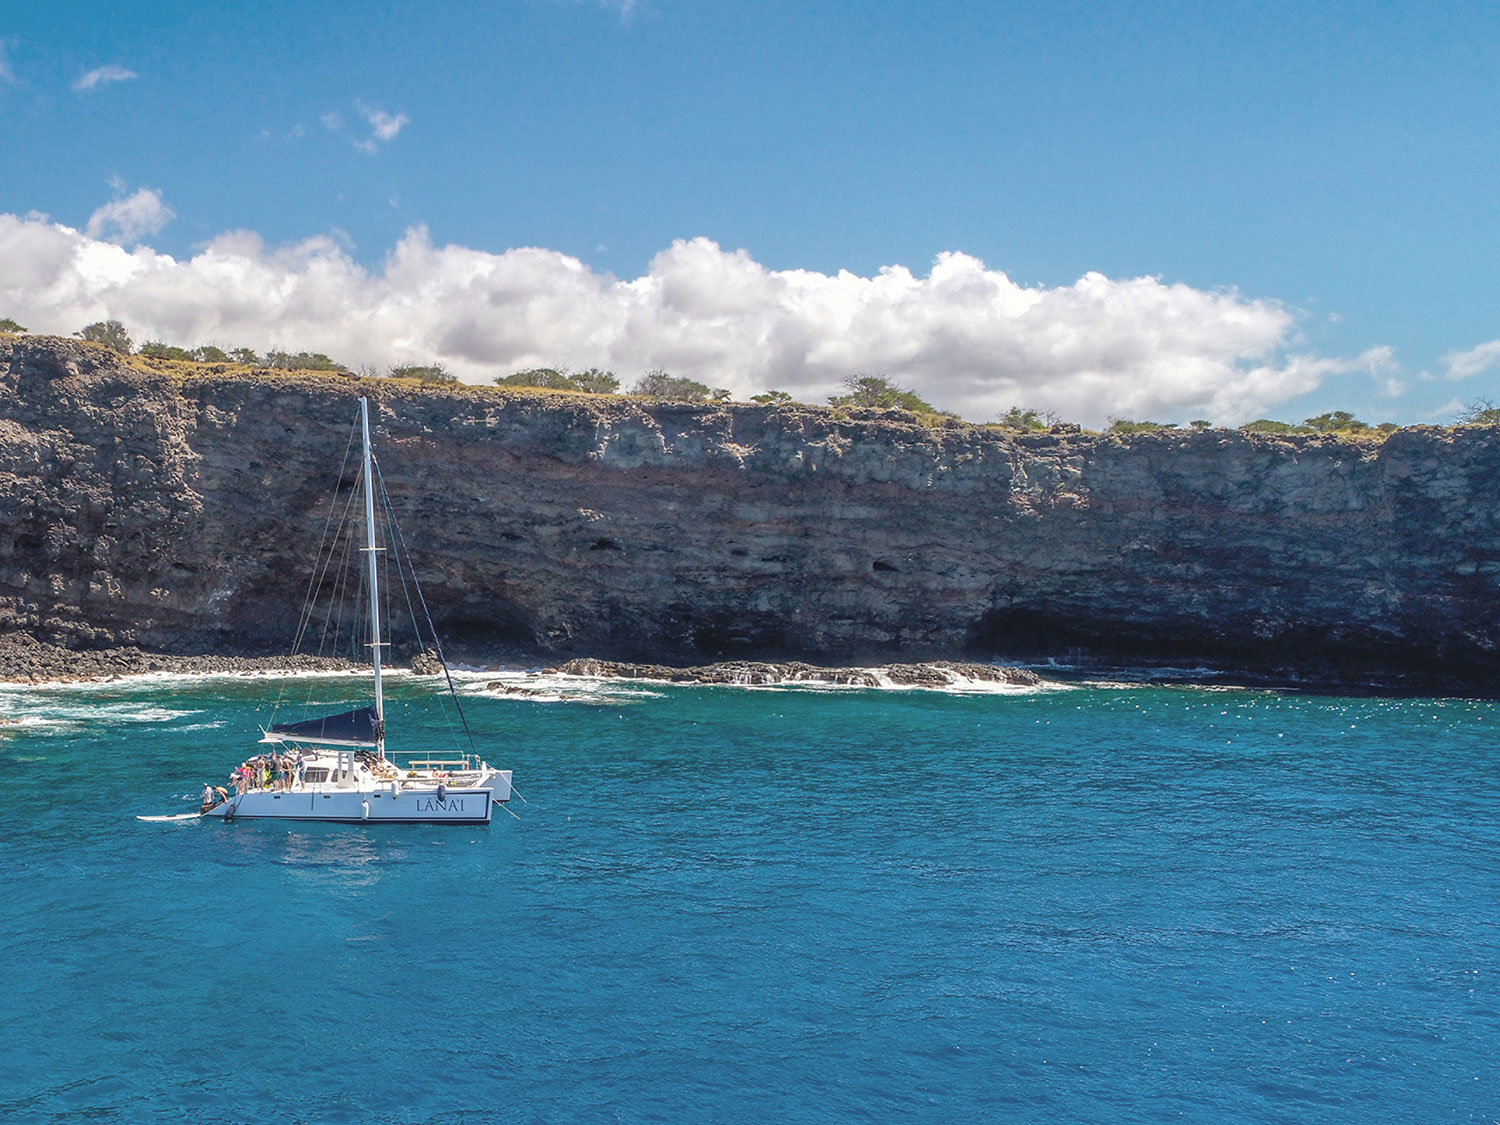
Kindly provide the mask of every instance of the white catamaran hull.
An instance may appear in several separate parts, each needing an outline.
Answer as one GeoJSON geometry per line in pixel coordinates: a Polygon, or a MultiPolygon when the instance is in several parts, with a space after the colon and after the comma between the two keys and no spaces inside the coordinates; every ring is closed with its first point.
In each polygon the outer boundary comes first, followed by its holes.
{"type": "Polygon", "coordinates": [[[431,789],[404,790],[393,794],[388,788],[376,791],[338,790],[315,792],[254,790],[232,797],[204,814],[229,819],[275,819],[353,823],[406,823],[489,824],[493,806],[502,796],[496,789],[446,789],[442,795],[431,789]]]}
{"type": "Polygon", "coordinates": [[[451,789],[441,797],[434,792],[380,793],[274,793],[261,790],[232,797],[208,810],[207,816],[221,816],[227,820],[335,820],[340,823],[488,823],[494,799],[489,789],[451,789]]]}

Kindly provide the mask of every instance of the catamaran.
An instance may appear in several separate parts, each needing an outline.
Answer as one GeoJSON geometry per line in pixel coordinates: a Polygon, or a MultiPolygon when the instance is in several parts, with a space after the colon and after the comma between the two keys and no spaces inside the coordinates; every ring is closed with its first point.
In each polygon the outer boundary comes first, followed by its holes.
{"type": "Polygon", "coordinates": [[[371,447],[368,399],[359,399],[363,448],[364,530],[373,697],[371,703],[333,714],[267,726],[260,741],[272,749],[245,762],[234,774],[234,790],[206,788],[201,812],[173,817],[141,817],[152,820],[216,817],[226,820],[267,819],[356,823],[432,823],[469,825],[489,823],[495,805],[505,806],[512,794],[511,771],[494,769],[475,752],[443,757],[409,755],[403,762],[387,752],[382,675],[381,603],[377,556],[386,549],[377,544],[374,491],[376,462],[371,447]]]}

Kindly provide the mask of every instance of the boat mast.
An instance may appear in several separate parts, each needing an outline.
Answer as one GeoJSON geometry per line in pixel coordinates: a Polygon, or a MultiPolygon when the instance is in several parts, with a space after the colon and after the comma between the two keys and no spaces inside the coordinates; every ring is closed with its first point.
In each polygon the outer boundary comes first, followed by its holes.
{"type": "Polygon", "coordinates": [[[374,688],[374,707],[376,722],[378,755],[384,759],[383,702],[381,672],[381,637],[376,553],[379,549],[376,544],[374,513],[372,458],[367,397],[360,397],[363,440],[363,454],[366,530],[366,548],[370,596],[371,642],[374,688]]]}

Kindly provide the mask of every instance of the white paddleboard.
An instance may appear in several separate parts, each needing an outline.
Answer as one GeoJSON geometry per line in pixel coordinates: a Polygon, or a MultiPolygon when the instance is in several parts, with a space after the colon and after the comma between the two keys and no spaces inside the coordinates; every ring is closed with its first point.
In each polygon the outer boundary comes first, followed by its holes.
{"type": "Polygon", "coordinates": [[[138,815],[137,819],[141,821],[152,822],[166,822],[190,820],[199,818],[204,814],[198,813],[183,814],[156,816],[146,816],[138,815]]]}

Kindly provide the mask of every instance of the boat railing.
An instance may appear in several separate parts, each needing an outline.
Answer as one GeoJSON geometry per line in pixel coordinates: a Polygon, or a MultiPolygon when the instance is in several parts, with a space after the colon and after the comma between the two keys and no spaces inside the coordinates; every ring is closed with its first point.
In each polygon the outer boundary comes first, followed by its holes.
{"type": "Polygon", "coordinates": [[[472,769],[468,756],[455,759],[439,759],[435,758],[419,759],[412,759],[407,762],[404,768],[411,769],[443,770],[467,770],[472,769]]]}

